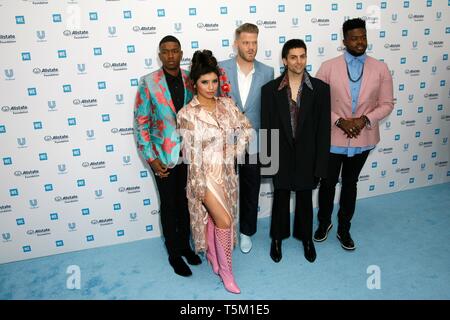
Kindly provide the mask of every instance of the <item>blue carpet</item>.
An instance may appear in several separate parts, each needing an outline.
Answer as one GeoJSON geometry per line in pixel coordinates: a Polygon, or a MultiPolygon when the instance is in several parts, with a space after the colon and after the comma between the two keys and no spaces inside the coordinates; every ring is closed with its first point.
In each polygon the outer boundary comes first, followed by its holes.
{"type": "Polygon", "coordinates": [[[258,219],[258,231],[254,238],[254,246],[250,254],[242,254],[237,248],[234,252],[234,267],[236,280],[243,292],[239,295],[227,293],[218,277],[214,274],[204,260],[200,266],[192,266],[193,277],[185,278],[175,275],[167,261],[167,257],[161,238],[156,238],[124,244],[69,253],[0,265],[0,299],[190,299],[194,300],[225,299],[398,299],[450,299],[450,183],[359,200],[352,224],[352,236],[357,247],[354,252],[343,251],[336,237],[336,218],[334,213],[334,226],[325,242],[316,244],[317,260],[311,264],[304,259],[302,244],[291,237],[283,242],[283,260],[277,264],[270,259],[269,218],[258,219]],[[67,268],[72,265],[79,266],[81,273],[81,289],[67,290],[67,268]],[[380,269],[380,289],[369,289],[367,285],[368,279],[373,276],[371,266],[380,269]]]}

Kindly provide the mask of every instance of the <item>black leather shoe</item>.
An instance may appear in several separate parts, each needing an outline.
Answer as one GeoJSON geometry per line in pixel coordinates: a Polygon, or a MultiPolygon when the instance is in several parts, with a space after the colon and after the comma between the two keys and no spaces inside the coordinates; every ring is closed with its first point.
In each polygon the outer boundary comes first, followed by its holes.
{"type": "Polygon", "coordinates": [[[184,256],[189,264],[192,265],[198,265],[202,263],[201,259],[200,258],[195,252],[190,249],[187,249],[182,252],[182,256],[184,256]]]}
{"type": "Polygon", "coordinates": [[[354,242],[351,237],[349,232],[341,234],[337,233],[337,237],[341,243],[342,248],[343,248],[350,251],[355,249],[356,248],[354,242]]]}
{"type": "Polygon", "coordinates": [[[316,252],[314,244],[315,243],[311,240],[306,240],[308,241],[303,241],[304,251],[304,255],[307,260],[312,263],[313,262],[315,261],[316,257],[316,252]]]}
{"type": "Polygon", "coordinates": [[[282,259],[282,240],[272,240],[271,246],[270,255],[273,261],[277,263],[282,259]]]}
{"type": "Polygon", "coordinates": [[[327,239],[329,231],[330,231],[333,226],[331,223],[330,224],[326,226],[319,224],[319,226],[315,232],[314,235],[314,241],[319,242],[325,241],[327,239]]]}
{"type": "Polygon", "coordinates": [[[170,264],[173,268],[175,273],[181,276],[187,277],[192,275],[192,273],[189,267],[188,266],[181,257],[169,257],[169,262],[170,264]]]}

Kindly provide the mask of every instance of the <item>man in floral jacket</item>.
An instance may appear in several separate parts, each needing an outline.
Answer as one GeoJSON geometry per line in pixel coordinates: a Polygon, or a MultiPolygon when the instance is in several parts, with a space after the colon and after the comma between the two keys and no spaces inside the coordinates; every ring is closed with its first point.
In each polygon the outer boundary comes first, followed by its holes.
{"type": "Polygon", "coordinates": [[[190,265],[197,265],[201,263],[200,259],[192,250],[190,246],[190,228],[186,194],[187,166],[182,163],[177,165],[180,154],[180,140],[176,130],[176,113],[191,100],[193,95],[188,73],[180,68],[180,62],[183,54],[179,40],[172,36],[166,36],[159,42],[159,57],[162,63],[162,68],[141,78],[136,98],[134,113],[136,137],[138,148],[143,157],[153,170],[160,197],[160,211],[162,230],[169,257],[169,262],[176,273],[182,276],[189,276],[193,274],[182,258],[184,256],[190,265]]]}

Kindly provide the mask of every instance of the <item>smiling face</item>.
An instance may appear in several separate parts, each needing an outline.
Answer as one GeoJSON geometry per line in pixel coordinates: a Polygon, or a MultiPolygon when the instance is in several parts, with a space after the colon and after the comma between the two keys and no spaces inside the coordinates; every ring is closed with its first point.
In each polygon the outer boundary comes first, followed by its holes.
{"type": "Polygon", "coordinates": [[[165,42],[160,45],[159,51],[159,57],[162,63],[164,69],[170,73],[176,72],[177,73],[180,67],[180,63],[183,55],[180,45],[176,42],[165,42]]]}
{"type": "Polygon", "coordinates": [[[360,56],[364,54],[367,48],[367,38],[366,29],[362,28],[355,28],[357,29],[348,30],[344,38],[343,42],[345,46],[347,51],[354,56],[360,56]]]}
{"type": "Polygon", "coordinates": [[[218,77],[216,73],[214,72],[210,72],[199,77],[199,78],[196,82],[196,87],[199,98],[209,99],[213,99],[217,91],[218,87],[218,77]]]}
{"type": "Polygon", "coordinates": [[[299,76],[303,75],[304,70],[307,62],[307,56],[304,48],[293,48],[289,50],[289,51],[286,58],[283,58],[283,62],[289,72],[299,76]]]}

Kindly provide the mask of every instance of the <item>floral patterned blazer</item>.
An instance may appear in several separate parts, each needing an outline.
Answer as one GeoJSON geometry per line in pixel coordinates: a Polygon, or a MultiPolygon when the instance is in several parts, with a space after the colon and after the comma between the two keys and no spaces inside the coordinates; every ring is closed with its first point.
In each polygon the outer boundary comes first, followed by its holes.
{"type": "MultiPolygon", "coordinates": [[[[162,163],[169,167],[173,167],[177,164],[179,157],[181,145],[179,136],[176,130],[176,110],[165,78],[163,69],[162,68],[144,76],[140,79],[134,107],[134,120],[135,132],[138,148],[147,162],[150,162],[156,159],[160,159],[162,163]]],[[[188,72],[181,69],[185,89],[184,96],[184,104],[187,104],[192,98],[193,92],[188,72]]]]}

